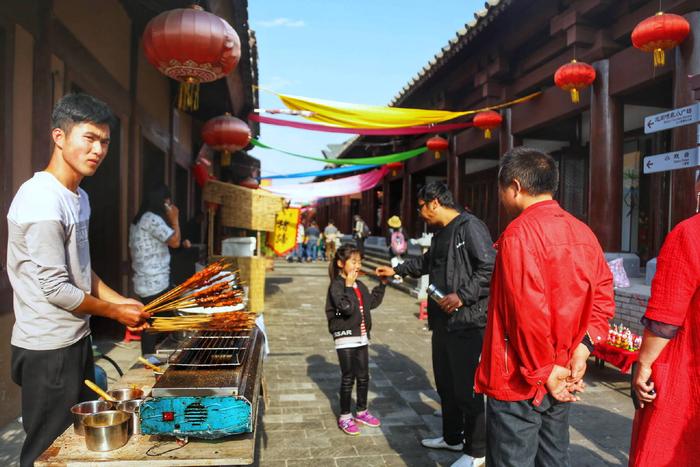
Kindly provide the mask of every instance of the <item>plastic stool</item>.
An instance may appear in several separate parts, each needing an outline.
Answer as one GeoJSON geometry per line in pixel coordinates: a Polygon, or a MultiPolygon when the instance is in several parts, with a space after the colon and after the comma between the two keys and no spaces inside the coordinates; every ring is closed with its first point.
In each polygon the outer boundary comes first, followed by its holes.
{"type": "Polygon", "coordinates": [[[427,304],[428,306],[427,300],[425,300],[420,302],[419,309],[419,314],[418,318],[419,320],[423,320],[427,319],[427,304]]]}
{"type": "Polygon", "coordinates": [[[141,331],[135,331],[137,332],[132,331],[128,328],[126,328],[125,333],[125,335],[123,341],[127,343],[131,341],[141,341],[141,331]]]}

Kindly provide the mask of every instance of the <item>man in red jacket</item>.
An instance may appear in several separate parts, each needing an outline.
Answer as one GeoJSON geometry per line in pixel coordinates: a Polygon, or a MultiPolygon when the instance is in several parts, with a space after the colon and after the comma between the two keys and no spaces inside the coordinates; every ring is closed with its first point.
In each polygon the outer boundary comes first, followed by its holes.
{"type": "Polygon", "coordinates": [[[605,339],[615,307],[611,274],[595,235],[587,226],[562,209],[552,197],[558,186],[558,173],[554,160],[548,155],[534,149],[518,147],[505,154],[500,163],[499,188],[501,202],[513,219],[495,245],[498,251],[492,279],[489,308],[481,361],[476,374],[475,389],[487,395],[487,463],[490,467],[513,466],[568,466],[569,429],[568,424],[569,403],[578,400],[575,393],[583,389],[582,379],[593,343],[605,339]]]}

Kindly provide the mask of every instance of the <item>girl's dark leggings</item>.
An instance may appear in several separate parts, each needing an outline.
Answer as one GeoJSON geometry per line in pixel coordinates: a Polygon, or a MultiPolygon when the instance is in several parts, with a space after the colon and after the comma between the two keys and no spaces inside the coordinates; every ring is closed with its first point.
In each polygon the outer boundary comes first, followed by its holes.
{"type": "Polygon", "coordinates": [[[367,407],[367,402],[369,378],[368,365],[368,345],[352,348],[337,349],[340,366],[342,374],[340,392],[340,410],[341,414],[346,414],[350,413],[351,397],[354,381],[357,380],[357,411],[364,411],[367,407]]]}

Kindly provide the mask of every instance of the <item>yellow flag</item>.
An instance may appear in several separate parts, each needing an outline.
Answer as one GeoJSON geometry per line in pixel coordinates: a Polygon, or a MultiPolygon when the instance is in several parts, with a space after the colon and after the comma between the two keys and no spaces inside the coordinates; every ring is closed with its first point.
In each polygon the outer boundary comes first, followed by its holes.
{"type": "Polygon", "coordinates": [[[291,252],[296,246],[297,231],[300,218],[300,208],[285,208],[277,213],[275,221],[275,227],[273,235],[268,235],[268,239],[269,245],[278,256],[283,256],[291,252]]]}

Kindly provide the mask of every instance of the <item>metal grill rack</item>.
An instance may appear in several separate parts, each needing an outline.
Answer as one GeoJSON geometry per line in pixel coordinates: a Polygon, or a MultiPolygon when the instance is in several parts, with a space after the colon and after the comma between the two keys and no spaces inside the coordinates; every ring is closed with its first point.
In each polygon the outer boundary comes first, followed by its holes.
{"type": "Polygon", "coordinates": [[[235,333],[216,331],[206,331],[186,339],[177,351],[172,354],[169,360],[170,367],[192,368],[201,367],[233,367],[241,365],[245,360],[245,356],[250,340],[250,333],[235,333]]]}

